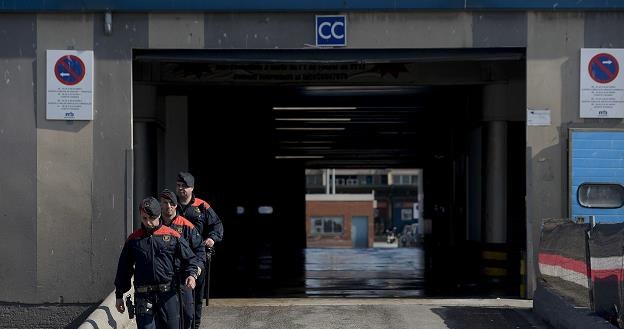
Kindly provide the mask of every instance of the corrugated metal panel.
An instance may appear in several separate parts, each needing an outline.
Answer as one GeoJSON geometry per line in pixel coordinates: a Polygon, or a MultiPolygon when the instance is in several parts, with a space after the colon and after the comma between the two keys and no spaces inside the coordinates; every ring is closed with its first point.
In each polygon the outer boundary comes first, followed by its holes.
{"type": "Polygon", "coordinates": [[[368,11],[372,10],[383,11],[412,10],[530,10],[534,9],[553,10],[599,10],[624,8],[624,1],[618,0],[468,0],[316,0],[279,0],[247,1],[215,0],[211,1],[199,0],[181,0],[177,1],[163,0],[101,0],[79,1],[55,0],[0,0],[0,12],[85,12],[110,10],[116,12],[187,12],[200,11],[223,12],[301,12],[305,11],[324,12],[347,11],[368,11]]]}

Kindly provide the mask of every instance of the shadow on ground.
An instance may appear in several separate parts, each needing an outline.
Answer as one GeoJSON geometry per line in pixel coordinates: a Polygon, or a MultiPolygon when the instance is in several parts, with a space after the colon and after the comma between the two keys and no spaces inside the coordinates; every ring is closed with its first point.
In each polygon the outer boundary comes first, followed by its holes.
{"type": "Polygon", "coordinates": [[[441,317],[449,329],[471,329],[475,328],[486,329],[517,329],[540,328],[546,328],[544,324],[538,324],[530,320],[531,309],[518,309],[487,307],[444,306],[446,307],[434,308],[431,311],[441,317]]]}

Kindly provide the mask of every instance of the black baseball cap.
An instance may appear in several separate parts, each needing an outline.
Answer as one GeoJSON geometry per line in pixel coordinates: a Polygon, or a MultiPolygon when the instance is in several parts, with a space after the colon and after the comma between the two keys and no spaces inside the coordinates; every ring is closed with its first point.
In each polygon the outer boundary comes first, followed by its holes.
{"type": "Polygon", "coordinates": [[[168,189],[164,189],[161,193],[160,191],[159,197],[166,199],[170,201],[174,204],[177,204],[177,199],[176,194],[172,191],[168,189]]]}
{"type": "Polygon", "coordinates": [[[190,187],[194,186],[194,178],[192,174],[188,172],[179,172],[177,177],[177,181],[180,182],[184,183],[185,185],[190,187]]]}
{"type": "Polygon", "coordinates": [[[149,197],[142,200],[139,206],[140,210],[144,212],[149,216],[153,218],[157,217],[161,215],[161,209],[159,201],[157,200],[153,197],[149,197]]]}

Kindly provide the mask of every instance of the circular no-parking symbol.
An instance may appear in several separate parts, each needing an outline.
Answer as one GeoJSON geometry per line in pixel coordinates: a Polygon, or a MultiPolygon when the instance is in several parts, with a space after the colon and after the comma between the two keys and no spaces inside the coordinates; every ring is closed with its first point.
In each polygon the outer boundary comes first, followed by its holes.
{"type": "Polygon", "coordinates": [[[57,79],[62,83],[66,85],[74,85],[82,81],[85,75],[85,65],[82,60],[78,57],[73,55],[65,55],[57,60],[54,69],[55,74],[57,79]]]}
{"type": "Polygon", "coordinates": [[[592,57],[589,62],[588,69],[590,77],[595,81],[599,83],[608,83],[614,80],[617,76],[619,72],[619,66],[618,62],[615,57],[610,54],[605,53],[601,53],[592,57]]]}

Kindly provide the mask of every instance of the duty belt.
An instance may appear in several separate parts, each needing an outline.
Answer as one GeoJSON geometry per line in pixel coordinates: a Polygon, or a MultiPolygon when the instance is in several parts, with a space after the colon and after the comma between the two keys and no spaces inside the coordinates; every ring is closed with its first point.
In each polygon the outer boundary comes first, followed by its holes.
{"type": "Polygon", "coordinates": [[[162,283],[164,284],[151,285],[135,286],[135,292],[138,293],[160,292],[167,292],[171,290],[171,283],[162,283]]]}

